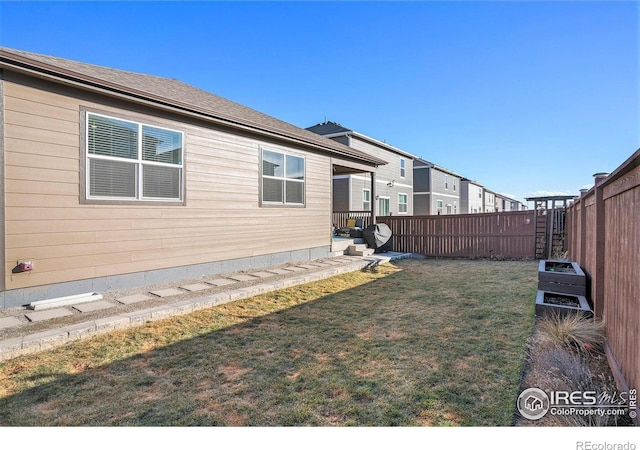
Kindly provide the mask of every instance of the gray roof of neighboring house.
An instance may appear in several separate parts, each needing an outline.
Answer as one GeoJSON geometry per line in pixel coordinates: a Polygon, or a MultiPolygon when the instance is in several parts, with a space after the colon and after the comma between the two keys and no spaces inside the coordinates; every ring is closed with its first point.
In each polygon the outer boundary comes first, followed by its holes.
{"type": "Polygon", "coordinates": [[[393,146],[387,143],[365,135],[343,126],[335,122],[325,121],[325,122],[306,128],[308,130],[323,136],[332,137],[332,136],[351,135],[379,146],[388,150],[413,159],[417,156],[393,146]]]}
{"type": "Polygon", "coordinates": [[[476,181],[474,180],[469,179],[465,177],[464,176],[461,180],[461,182],[464,182],[473,184],[483,188],[484,190],[484,186],[476,181]]]}
{"type": "Polygon", "coordinates": [[[308,130],[318,134],[324,135],[328,135],[342,133],[346,133],[353,132],[353,130],[346,128],[339,124],[335,122],[329,121],[322,123],[306,128],[308,130]]]}
{"type": "Polygon", "coordinates": [[[414,169],[416,166],[421,167],[419,166],[426,167],[431,167],[436,169],[442,172],[455,176],[459,178],[464,179],[465,178],[461,175],[453,171],[426,160],[422,158],[416,158],[417,165],[416,163],[414,163],[414,169]]]}
{"type": "Polygon", "coordinates": [[[350,158],[369,165],[383,165],[387,162],[311,132],[177,80],[94,65],[56,57],[0,47],[0,67],[54,79],[59,82],[66,83],[102,92],[111,95],[122,96],[139,101],[150,102],[155,106],[198,116],[217,123],[291,141],[342,157],[350,158]]]}

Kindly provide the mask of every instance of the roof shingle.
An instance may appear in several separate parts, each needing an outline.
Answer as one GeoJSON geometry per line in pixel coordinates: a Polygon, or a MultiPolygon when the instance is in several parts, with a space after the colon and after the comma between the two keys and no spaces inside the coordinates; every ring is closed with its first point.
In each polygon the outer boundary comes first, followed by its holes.
{"type": "Polygon", "coordinates": [[[115,69],[57,57],[0,47],[0,67],[6,67],[36,71],[81,82],[89,88],[101,88],[152,101],[159,105],[166,105],[201,114],[225,123],[230,126],[242,126],[251,129],[290,139],[311,147],[354,159],[372,165],[387,164],[384,161],[283,121],[180,81],[173,79],[115,69]]]}

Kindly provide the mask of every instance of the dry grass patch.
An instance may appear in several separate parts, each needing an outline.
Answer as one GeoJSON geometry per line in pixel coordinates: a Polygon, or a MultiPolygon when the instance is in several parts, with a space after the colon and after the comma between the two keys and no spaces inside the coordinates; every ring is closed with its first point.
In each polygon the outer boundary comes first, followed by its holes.
{"type": "Polygon", "coordinates": [[[180,426],[326,426],[511,425],[525,357],[525,346],[532,329],[537,267],[536,262],[406,260],[367,271],[357,272],[228,304],[207,310],[84,341],[0,364],[0,425],[180,426]]]}

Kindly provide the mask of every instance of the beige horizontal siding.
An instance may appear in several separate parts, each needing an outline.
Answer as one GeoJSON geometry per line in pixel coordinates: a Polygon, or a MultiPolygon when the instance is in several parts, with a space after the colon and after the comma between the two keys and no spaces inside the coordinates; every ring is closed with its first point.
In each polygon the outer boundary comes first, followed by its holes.
{"type": "Polygon", "coordinates": [[[330,179],[330,158],[287,146],[264,142],[245,136],[182,121],[137,107],[127,107],[121,102],[84,93],[68,87],[54,87],[42,81],[21,79],[19,83],[12,82],[14,74],[6,73],[4,82],[5,106],[5,274],[6,290],[102,276],[114,275],[261,255],[329,245],[331,220],[330,179]],[[184,131],[186,144],[185,168],[186,188],[186,205],[81,203],[81,141],[79,120],[81,107],[127,119],[133,119],[184,131]],[[306,207],[260,207],[260,147],[302,155],[306,160],[306,207]],[[17,260],[34,259],[35,270],[26,274],[11,274],[17,260]]]}

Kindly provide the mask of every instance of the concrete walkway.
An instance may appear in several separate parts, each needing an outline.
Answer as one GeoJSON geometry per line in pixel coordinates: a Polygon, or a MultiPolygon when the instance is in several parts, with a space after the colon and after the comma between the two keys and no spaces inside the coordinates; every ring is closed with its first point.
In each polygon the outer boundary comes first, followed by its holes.
{"type": "Polygon", "coordinates": [[[390,252],[368,256],[342,256],[284,265],[258,271],[240,272],[205,277],[123,291],[106,292],[100,300],[38,311],[25,308],[14,308],[0,312],[0,361],[64,345],[71,342],[114,331],[142,325],[147,322],[190,313],[195,311],[273,291],[359,270],[397,259],[412,258],[411,254],[390,252]]]}

